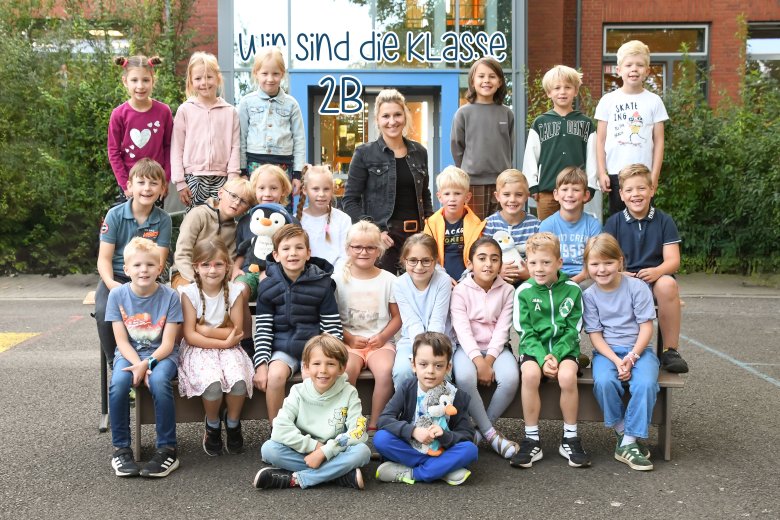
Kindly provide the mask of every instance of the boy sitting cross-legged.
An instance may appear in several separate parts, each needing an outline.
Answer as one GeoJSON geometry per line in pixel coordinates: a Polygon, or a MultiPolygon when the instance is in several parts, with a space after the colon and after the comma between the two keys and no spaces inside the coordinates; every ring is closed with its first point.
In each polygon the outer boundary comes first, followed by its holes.
{"type": "Polygon", "coordinates": [[[271,438],[263,444],[261,451],[263,460],[274,466],[261,469],[255,476],[254,487],[266,489],[300,487],[305,489],[331,480],[345,487],[363,489],[364,483],[360,468],[369,462],[371,454],[365,443],[367,439],[366,420],[362,415],[362,406],[356,389],[349,384],[344,373],[348,357],[346,346],[338,339],[328,334],[312,337],[306,344],[302,356],[303,366],[310,376],[301,383],[294,385],[273,423],[271,438]]]}
{"type": "Polygon", "coordinates": [[[541,232],[530,237],[527,242],[528,269],[532,277],[517,289],[514,311],[514,324],[520,336],[519,347],[522,385],[521,396],[525,426],[525,436],[518,452],[510,460],[511,466],[527,468],[543,457],[538,425],[541,405],[539,390],[543,375],[557,381],[561,389],[560,400],[564,431],[558,454],[568,459],[570,467],[590,466],[590,460],[583,448],[577,433],[578,394],[577,381],[579,346],[579,334],[582,324],[582,294],[580,288],[561,270],[562,262],[558,240],[554,235],[548,232],[541,232]]]}

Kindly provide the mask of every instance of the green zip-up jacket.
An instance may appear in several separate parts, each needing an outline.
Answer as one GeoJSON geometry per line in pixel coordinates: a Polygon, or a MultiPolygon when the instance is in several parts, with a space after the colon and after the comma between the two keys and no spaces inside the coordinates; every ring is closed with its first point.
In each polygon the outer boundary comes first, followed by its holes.
{"type": "Polygon", "coordinates": [[[577,283],[571,281],[568,275],[559,270],[558,280],[549,287],[537,284],[532,278],[520,285],[515,292],[515,303],[513,311],[513,323],[520,337],[519,354],[533,356],[541,367],[544,363],[545,356],[552,353],[559,362],[567,356],[577,357],[580,353],[579,336],[582,325],[582,293],[577,283]]]}

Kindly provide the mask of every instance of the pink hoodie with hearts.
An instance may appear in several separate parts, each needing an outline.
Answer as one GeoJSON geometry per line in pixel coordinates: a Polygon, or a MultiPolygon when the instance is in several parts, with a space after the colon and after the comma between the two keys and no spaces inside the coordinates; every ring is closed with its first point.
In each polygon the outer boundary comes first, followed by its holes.
{"type": "Polygon", "coordinates": [[[164,168],[167,181],[171,178],[170,157],[170,151],[173,128],[173,118],[169,106],[153,99],[151,109],[145,112],[139,112],[132,108],[128,101],[113,109],[110,119],[108,130],[108,158],[117,181],[122,191],[126,189],[130,169],[142,158],[149,158],[155,160],[164,168]]]}

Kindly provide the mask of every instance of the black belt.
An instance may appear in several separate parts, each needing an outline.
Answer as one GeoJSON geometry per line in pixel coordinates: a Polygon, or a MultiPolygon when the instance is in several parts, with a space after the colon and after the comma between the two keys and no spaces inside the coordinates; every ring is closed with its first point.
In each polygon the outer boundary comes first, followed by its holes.
{"type": "Polygon", "coordinates": [[[410,220],[388,220],[387,224],[388,230],[397,232],[412,233],[416,233],[422,230],[419,221],[416,219],[412,219],[410,220]]]}

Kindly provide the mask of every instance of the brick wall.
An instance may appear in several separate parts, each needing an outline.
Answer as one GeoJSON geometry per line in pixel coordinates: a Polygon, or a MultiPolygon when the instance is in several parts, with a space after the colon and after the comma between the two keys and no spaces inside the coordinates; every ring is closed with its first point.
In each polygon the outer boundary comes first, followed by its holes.
{"type": "Polygon", "coordinates": [[[195,7],[195,12],[191,18],[189,27],[195,30],[197,33],[195,40],[195,50],[205,51],[217,55],[218,53],[218,11],[217,0],[197,0],[195,7]]]}

